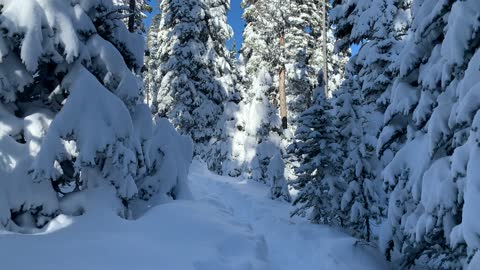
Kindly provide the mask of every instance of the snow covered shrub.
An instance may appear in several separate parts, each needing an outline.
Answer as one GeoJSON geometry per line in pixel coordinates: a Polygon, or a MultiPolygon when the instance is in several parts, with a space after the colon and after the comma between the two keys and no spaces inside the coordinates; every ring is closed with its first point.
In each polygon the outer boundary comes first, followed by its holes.
{"type": "Polygon", "coordinates": [[[277,152],[270,160],[267,171],[268,183],[270,186],[270,197],[273,199],[281,199],[290,202],[291,198],[288,189],[287,183],[285,177],[285,166],[281,154],[277,152]]]}
{"type": "Polygon", "coordinates": [[[176,199],[189,198],[190,194],[187,185],[187,180],[189,169],[193,156],[193,143],[190,137],[179,135],[171,123],[166,118],[156,119],[155,129],[153,136],[149,142],[148,150],[146,151],[147,157],[147,165],[148,169],[147,174],[141,182],[139,196],[143,200],[149,200],[155,196],[155,201],[160,202],[171,199],[176,199]]]}
{"type": "MultiPolygon", "coordinates": [[[[143,65],[143,38],[140,34],[129,33],[117,12],[118,8],[109,0],[0,0],[0,28],[2,32],[0,39],[0,144],[2,151],[0,162],[0,224],[8,229],[17,230],[19,226],[42,226],[61,211],[60,203],[68,194],[81,193],[100,185],[110,184],[118,197],[119,205],[127,209],[129,204],[136,196],[145,177],[159,173],[158,150],[163,148],[157,143],[151,143],[154,127],[150,113],[139,101],[140,86],[137,75],[143,65]],[[156,151],[151,151],[150,146],[156,147],[156,151]]],[[[187,150],[182,150],[185,164],[189,163],[187,150]]],[[[171,197],[175,196],[171,182],[168,187],[171,197]]],[[[121,215],[128,217],[128,210],[121,215]]],[[[164,132],[156,130],[156,135],[164,132]]]]}

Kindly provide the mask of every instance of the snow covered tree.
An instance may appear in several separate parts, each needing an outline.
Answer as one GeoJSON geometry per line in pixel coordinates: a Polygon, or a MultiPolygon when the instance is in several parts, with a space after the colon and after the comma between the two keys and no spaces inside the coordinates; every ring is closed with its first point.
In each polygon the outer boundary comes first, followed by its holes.
{"type": "MultiPolygon", "coordinates": [[[[246,76],[247,92],[260,68],[267,68],[273,76],[276,87],[280,89],[282,72],[285,71],[285,87],[287,107],[287,119],[289,119],[289,127],[294,131],[296,127],[296,121],[299,115],[308,108],[312,101],[313,91],[318,85],[317,76],[323,65],[323,57],[320,53],[322,49],[322,30],[321,1],[315,0],[301,1],[297,0],[279,1],[249,1],[245,0],[243,4],[245,9],[244,18],[247,24],[244,33],[244,41],[241,52],[242,61],[245,65],[244,76],[246,76]]],[[[333,53],[333,38],[328,38],[328,49],[331,57],[327,60],[332,69],[339,68],[331,71],[337,73],[342,77],[342,67],[349,58],[344,55],[337,55],[333,53]]],[[[280,95],[275,98],[280,107],[282,101],[280,95]]],[[[333,85],[332,90],[337,88],[341,81],[337,85],[333,85]]]]}
{"type": "Polygon", "coordinates": [[[158,88],[153,97],[152,106],[155,112],[160,116],[169,118],[177,129],[183,134],[190,135],[195,143],[195,154],[202,156],[221,138],[223,124],[221,120],[226,102],[231,94],[235,92],[234,70],[230,62],[228,51],[224,42],[232,36],[232,29],[226,22],[226,13],[229,8],[229,0],[169,0],[160,2],[161,14],[160,27],[158,35],[161,41],[157,57],[158,61],[156,70],[152,69],[148,72],[155,72],[159,80],[158,88]]]}
{"type": "Polygon", "coordinates": [[[473,78],[478,77],[479,31],[478,15],[480,6],[472,1],[394,0],[356,1],[335,1],[332,16],[338,51],[346,50],[353,44],[361,44],[361,50],[349,61],[354,70],[346,79],[335,99],[334,119],[326,120],[313,114],[322,115],[325,106],[315,104],[301,116],[295,142],[290,148],[300,159],[298,186],[303,189],[295,203],[301,203],[301,207],[293,214],[306,214],[311,208],[313,221],[347,227],[354,235],[365,238],[376,238],[368,228],[369,222],[383,214],[383,196],[378,188],[378,181],[381,176],[388,197],[387,216],[379,236],[380,246],[390,260],[404,268],[422,266],[434,269],[474,269],[480,266],[478,251],[478,227],[474,221],[477,216],[474,206],[478,196],[476,185],[477,172],[474,165],[477,160],[477,112],[480,107],[476,92],[478,84],[473,78]],[[345,153],[342,174],[332,166],[322,170],[321,162],[328,164],[329,156],[328,146],[338,149],[334,144],[324,143],[328,137],[323,131],[337,129],[336,135],[342,151],[331,151],[338,154],[345,153]],[[383,173],[379,174],[378,169],[385,166],[383,173]],[[376,144],[376,154],[372,149],[376,144]]]}
{"type": "Polygon", "coordinates": [[[285,142],[282,138],[282,134],[281,123],[276,108],[271,102],[269,95],[275,95],[276,92],[273,86],[273,81],[268,71],[264,69],[260,71],[253,85],[254,92],[255,96],[241,101],[239,110],[236,116],[235,122],[237,130],[232,139],[231,146],[232,150],[224,165],[223,171],[233,176],[244,174],[253,180],[266,183],[268,166],[271,158],[285,147],[285,142]]]}
{"type": "MultiPolygon", "coordinates": [[[[275,141],[281,141],[280,145],[286,146],[292,142],[292,135],[296,129],[298,116],[309,107],[312,102],[312,94],[318,83],[318,75],[321,61],[315,57],[319,50],[317,42],[320,37],[321,29],[321,19],[318,13],[320,1],[298,1],[294,0],[284,1],[268,1],[262,0],[256,1],[244,0],[242,4],[244,11],[243,17],[246,22],[246,26],[243,34],[244,38],[238,63],[242,86],[241,92],[243,103],[250,104],[257,95],[258,88],[256,84],[257,76],[262,72],[268,72],[272,80],[273,91],[269,88],[264,88],[270,92],[265,94],[278,117],[283,118],[282,130],[285,126],[285,120],[288,120],[288,129],[278,133],[278,127],[273,123],[271,131],[281,137],[275,141]]],[[[253,136],[253,134],[244,134],[246,121],[238,118],[237,129],[233,137],[238,137],[240,141],[245,137],[253,136]]],[[[338,68],[338,73],[341,74],[343,64],[336,64],[341,61],[345,62],[346,57],[332,57],[332,67],[338,68]]],[[[241,110],[249,110],[251,106],[240,106],[238,115],[248,115],[241,110]]],[[[229,159],[234,160],[238,157],[246,154],[239,154],[237,149],[229,159]]],[[[291,170],[291,164],[290,159],[286,159],[287,172],[291,170]]],[[[237,174],[242,170],[238,168],[233,170],[237,174]]],[[[283,149],[284,158],[288,157],[283,149]]],[[[333,41],[329,46],[333,50],[333,41]]],[[[339,75],[338,82],[343,76],[339,75]]],[[[259,133],[256,137],[263,137],[259,133]]],[[[232,160],[229,164],[235,164],[232,160]]],[[[294,177],[288,174],[288,178],[294,177]]]]}
{"type": "Polygon", "coordinates": [[[235,66],[236,68],[237,59],[237,55],[238,53],[237,48],[236,41],[232,36],[232,42],[230,47],[229,54],[230,62],[236,65],[235,66]]]}
{"type": "Polygon", "coordinates": [[[381,188],[381,181],[378,176],[378,169],[375,150],[376,142],[376,137],[371,135],[368,129],[370,129],[368,117],[369,115],[363,106],[360,92],[358,82],[354,77],[358,70],[352,61],[348,69],[348,75],[337,93],[334,106],[333,113],[337,121],[335,124],[338,130],[338,136],[336,139],[345,155],[342,159],[342,163],[341,182],[347,185],[346,189],[342,190],[343,194],[340,204],[342,215],[346,218],[342,226],[353,235],[364,240],[371,241],[376,236],[372,234],[373,227],[378,227],[384,209],[383,191],[381,188]]]}
{"type": "Polygon", "coordinates": [[[285,62],[286,70],[286,88],[288,108],[288,118],[293,130],[295,129],[298,116],[310,106],[312,101],[313,91],[318,84],[317,76],[323,64],[323,55],[315,55],[323,47],[321,42],[317,43],[322,37],[322,18],[320,9],[321,1],[315,0],[304,1],[292,0],[285,5],[288,9],[285,25],[285,44],[284,48],[279,48],[285,52],[280,61],[285,62]]]}
{"type": "Polygon", "coordinates": [[[332,112],[332,107],[329,100],[325,98],[323,87],[319,87],[316,91],[315,99],[313,105],[303,113],[299,119],[299,126],[296,132],[293,143],[289,147],[289,152],[299,158],[299,166],[294,170],[297,174],[298,178],[293,186],[301,192],[293,203],[300,206],[291,214],[303,216],[310,212],[309,219],[315,223],[329,224],[335,226],[339,226],[344,223],[345,217],[341,215],[340,208],[340,204],[342,191],[346,188],[345,183],[339,182],[340,168],[340,162],[343,154],[338,143],[336,143],[337,131],[335,127],[332,112]]]}
{"type": "Polygon", "coordinates": [[[406,268],[418,265],[439,269],[474,269],[480,266],[478,250],[478,231],[471,221],[477,216],[471,209],[478,196],[475,186],[472,190],[472,179],[478,177],[475,168],[477,145],[471,145],[477,137],[476,113],[480,107],[474,92],[478,91],[477,82],[473,78],[478,77],[480,31],[478,17],[480,6],[474,1],[412,1],[412,24],[408,39],[397,61],[398,75],[391,89],[389,105],[385,113],[384,127],[379,142],[379,152],[396,144],[398,149],[393,159],[384,170],[383,175],[389,193],[388,218],[384,228],[384,248],[406,268]]]}
{"type": "Polygon", "coordinates": [[[376,152],[377,138],[381,128],[381,118],[389,101],[386,97],[396,74],[393,65],[397,59],[409,21],[407,1],[396,1],[377,0],[373,1],[335,1],[331,14],[331,21],[334,25],[333,31],[337,39],[336,47],[337,51],[348,51],[351,45],[362,44],[357,54],[350,59],[349,66],[349,73],[339,90],[340,94],[337,99],[337,117],[339,121],[338,125],[341,134],[339,140],[346,154],[341,177],[348,187],[343,196],[342,203],[342,210],[348,218],[348,222],[343,225],[354,235],[369,240],[376,240],[379,235],[372,235],[371,224],[379,222],[379,215],[385,215],[384,194],[379,188],[380,170],[391,158],[391,153],[380,160],[376,152]]]}
{"type": "Polygon", "coordinates": [[[158,71],[158,52],[160,47],[161,41],[159,35],[159,31],[160,21],[161,17],[159,13],[153,16],[152,21],[147,33],[147,55],[145,58],[145,64],[146,70],[144,73],[144,86],[143,93],[145,101],[147,105],[151,106],[153,101],[153,97],[159,87],[159,79],[157,75],[158,71]]]}
{"type": "MultiPolygon", "coordinates": [[[[331,26],[327,31],[327,61],[328,79],[327,98],[333,98],[334,94],[341,86],[345,77],[345,69],[351,54],[349,49],[338,51],[335,48],[336,39],[331,26]]],[[[323,49],[321,45],[323,37],[321,36],[315,35],[315,39],[311,41],[315,44],[315,46],[309,61],[309,67],[312,71],[309,74],[315,74],[315,77],[308,78],[313,89],[319,85],[318,77],[319,73],[323,75],[324,62],[323,49]]]]}
{"type": "MultiPolygon", "coordinates": [[[[181,183],[186,177],[175,176],[174,181],[166,182],[163,176],[166,169],[158,166],[172,157],[158,155],[167,151],[164,146],[150,142],[153,132],[164,133],[153,121],[148,109],[139,102],[140,84],[137,77],[143,64],[144,43],[141,35],[129,32],[118,13],[118,9],[111,1],[105,0],[100,1],[28,0],[23,1],[1,0],[0,25],[1,30],[0,87],[0,143],[3,155],[8,158],[0,160],[0,225],[10,230],[28,232],[25,227],[41,227],[57,214],[80,214],[85,210],[80,207],[73,211],[67,206],[75,195],[86,195],[98,187],[105,187],[100,190],[113,194],[115,211],[127,218],[131,215],[129,206],[137,197],[139,191],[145,189],[142,183],[148,175],[159,175],[154,179],[172,195],[164,195],[171,198],[185,191],[181,183]]],[[[183,164],[189,164],[192,158],[183,153],[183,164]]],[[[185,140],[181,142],[186,154],[189,143],[185,140]]],[[[105,199],[112,197],[103,192],[105,199]]],[[[168,170],[178,172],[174,167],[168,170]]]]}
{"type": "MultiPolygon", "coordinates": [[[[266,40],[267,36],[263,32],[260,24],[258,21],[263,11],[258,3],[262,1],[248,0],[242,0],[242,6],[244,10],[243,17],[246,24],[243,34],[243,39],[239,61],[241,72],[240,74],[246,91],[250,91],[253,82],[261,69],[271,70],[272,68],[269,61],[266,59],[269,49],[269,45],[266,40]]],[[[244,93],[245,96],[248,93],[244,93]]]]}
{"type": "Polygon", "coordinates": [[[225,164],[224,173],[234,176],[245,174],[249,177],[259,181],[266,182],[266,178],[258,178],[266,172],[269,159],[275,152],[265,154],[256,148],[262,142],[269,142],[270,133],[275,134],[279,129],[277,101],[277,92],[274,87],[274,69],[266,57],[269,52],[269,42],[258,19],[264,11],[261,1],[243,0],[241,4],[244,10],[243,17],[246,23],[243,35],[243,41],[238,62],[241,101],[237,115],[232,141],[232,150],[225,164]],[[254,160],[257,165],[251,166],[254,160]],[[258,160],[265,160],[259,164],[258,160]],[[259,109],[259,113],[254,112],[259,109]]]}
{"type": "Polygon", "coordinates": [[[278,109],[282,124],[283,129],[287,129],[287,120],[286,81],[286,66],[285,59],[286,33],[288,26],[288,18],[290,14],[289,1],[285,4],[278,0],[268,1],[263,0],[259,1],[243,1],[246,6],[245,17],[247,21],[247,26],[244,35],[244,41],[242,52],[246,70],[246,75],[251,77],[245,81],[250,84],[245,86],[248,92],[251,87],[251,84],[260,69],[267,68],[273,77],[277,91],[277,95],[273,96],[274,104],[278,104],[278,109]]]}

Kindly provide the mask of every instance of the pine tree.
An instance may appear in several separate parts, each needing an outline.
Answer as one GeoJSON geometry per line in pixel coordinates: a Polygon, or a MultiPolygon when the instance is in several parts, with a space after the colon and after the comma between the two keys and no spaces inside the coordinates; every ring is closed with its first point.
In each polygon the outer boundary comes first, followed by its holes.
{"type": "Polygon", "coordinates": [[[273,81],[268,71],[264,69],[259,72],[253,86],[255,95],[250,101],[243,100],[240,104],[239,112],[236,119],[237,128],[241,130],[233,138],[232,145],[231,162],[227,164],[231,167],[225,167],[225,171],[232,175],[237,176],[242,173],[253,180],[266,183],[268,177],[267,173],[270,160],[274,155],[284,149],[284,142],[282,139],[281,123],[276,108],[271,102],[269,95],[275,94],[275,89],[273,86],[273,81]]]}
{"type": "Polygon", "coordinates": [[[293,144],[289,145],[289,152],[300,158],[299,165],[295,170],[298,177],[293,186],[301,192],[293,203],[299,207],[291,214],[296,215],[304,216],[311,210],[309,218],[313,223],[329,224],[335,226],[341,226],[345,221],[345,217],[341,215],[340,208],[341,194],[346,188],[346,184],[339,181],[340,168],[339,163],[343,155],[339,144],[335,142],[338,132],[334,125],[330,100],[326,99],[323,87],[319,87],[316,91],[315,99],[313,105],[303,113],[299,119],[299,126],[296,132],[293,144]]]}
{"type": "Polygon", "coordinates": [[[274,82],[271,70],[271,65],[266,62],[265,54],[269,51],[265,35],[261,27],[258,27],[258,19],[264,7],[252,1],[245,0],[241,3],[244,10],[243,16],[247,23],[243,34],[244,40],[237,63],[238,67],[238,85],[239,103],[235,108],[236,112],[229,115],[237,115],[232,118],[227,129],[229,133],[230,148],[224,157],[221,173],[236,176],[243,174],[250,178],[263,182],[267,182],[266,173],[270,159],[274,153],[281,150],[283,144],[278,120],[277,97],[278,92],[274,87],[274,82]],[[253,110],[259,110],[256,114],[253,110]],[[264,116],[262,120],[260,115],[264,116]]]}
{"type": "Polygon", "coordinates": [[[297,0],[292,0],[289,4],[289,9],[288,26],[286,34],[286,57],[287,64],[290,68],[287,83],[287,92],[289,103],[289,112],[293,127],[295,127],[295,119],[311,104],[314,90],[319,84],[318,75],[324,68],[324,63],[326,62],[328,78],[327,90],[328,94],[327,97],[331,98],[342,82],[343,76],[344,68],[349,58],[349,50],[337,52],[334,49],[335,38],[333,37],[332,28],[328,20],[328,16],[324,19],[322,12],[324,2],[328,13],[330,9],[330,1],[312,0],[303,1],[297,0]],[[327,57],[324,56],[324,37],[325,35],[327,57]]]}
{"type": "Polygon", "coordinates": [[[159,36],[159,30],[161,15],[157,14],[153,16],[152,21],[147,33],[147,55],[145,58],[145,62],[146,70],[144,73],[144,85],[143,94],[147,105],[151,106],[154,101],[153,98],[156,92],[159,87],[159,79],[157,75],[158,69],[158,65],[159,61],[158,56],[159,49],[162,42],[159,36]]]}
{"type": "MultiPolygon", "coordinates": [[[[175,181],[164,182],[170,176],[165,176],[166,168],[159,167],[172,158],[165,146],[151,142],[153,132],[162,135],[164,128],[154,124],[149,109],[139,102],[140,84],[137,78],[143,64],[143,39],[141,35],[129,32],[118,13],[118,8],[110,1],[44,1],[32,0],[24,1],[2,0],[0,18],[2,56],[0,62],[1,87],[0,92],[0,144],[4,155],[9,158],[0,160],[0,225],[12,231],[29,232],[24,227],[41,227],[58,214],[80,214],[88,209],[65,210],[61,205],[100,186],[106,187],[101,192],[110,192],[118,199],[112,202],[119,214],[127,218],[131,215],[129,205],[145,187],[143,183],[147,176],[153,175],[163,190],[174,191],[169,197],[181,196],[186,175],[175,175],[175,181]],[[169,157],[163,156],[159,153],[168,153],[169,157]],[[153,167],[152,160],[159,160],[153,167]]],[[[181,145],[171,146],[185,149],[181,155],[185,166],[190,163],[188,152],[188,142],[185,138],[181,145]]],[[[112,198],[107,193],[103,193],[103,198],[112,198]]]]}
{"type": "Polygon", "coordinates": [[[286,76],[287,68],[287,58],[286,53],[288,45],[287,36],[290,26],[289,18],[292,14],[290,8],[290,1],[284,2],[276,0],[272,1],[260,0],[262,1],[244,1],[244,6],[245,10],[244,17],[247,23],[244,33],[244,42],[242,45],[242,60],[245,64],[245,76],[250,77],[246,79],[247,86],[245,85],[247,92],[251,88],[251,84],[260,69],[265,68],[270,72],[274,79],[277,95],[272,97],[275,105],[277,105],[283,128],[286,129],[288,120],[288,115],[286,95],[287,80],[286,76]]]}
{"type": "MultiPolygon", "coordinates": [[[[296,128],[298,116],[312,104],[312,93],[318,85],[318,76],[321,60],[314,59],[319,50],[318,41],[321,31],[321,19],[318,13],[320,1],[266,1],[262,0],[256,1],[246,0],[242,2],[246,24],[244,32],[244,38],[238,63],[242,86],[241,96],[244,104],[251,104],[256,95],[257,88],[253,85],[261,69],[266,70],[273,79],[272,90],[265,94],[280,118],[284,117],[285,108],[288,116],[282,121],[282,130],[285,124],[284,120],[288,121],[288,130],[283,131],[272,122],[271,131],[280,135],[278,146],[284,147],[292,142],[292,135],[296,128]],[[285,103],[283,99],[282,88],[285,88],[285,103]]],[[[246,121],[239,118],[233,140],[241,141],[243,137],[253,135],[244,133],[246,121]]],[[[330,66],[340,74],[346,57],[340,57],[332,56],[330,66]]],[[[243,154],[237,152],[244,148],[239,147],[234,154],[226,159],[234,160],[243,154]]],[[[240,106],[239,115],[247,115],[241,110],[248,110],[250,106],[240,106]]],[[[241,169],[231,169],[233,166],[228,166],[234,175],[238,175],[241,169]]],[[[286,165],[288,172],[293,167],[289,158],[286,165]]],[[[262,171],[267,169],[268,164],[265,160],[262,171]]],[[[339,84],[343,75],[339,75],[336,80],[339,84]]],[[[284,150],[282,150],[284,158],[288,156],[284,150]]],[[[333,50],[333,41],[329,47],[333,50]]],[[[237,162],[232,161],[227,163],[234,164],[237,162]]],[[[263,137],[259,133],[256,137],[263,137]]],[[[289,174],[287,178],[293,178],[289,174]]]]}
{"type": "Polygon", "coordinates": [[[222,119],[226,102],[235,91],[234,70],[229,60],[228,51],[225,46],[225,41],[231,37],[232,33],[231,27],[226,23],[226,13],[229,7],[229,1],[199,0],[170,0],[161,2],[161,17],[158,35],[161,42],[157,57],[158,61],[158,68],[148,72],[155,72],[158,79],[158,88],[153,97],[152,106],[155,112],[160,116],[169,118],[180,133],[190,135],[194,141],[196,154],[204,157],[210,149],[221,137],[223,124],[222,119]]]}
{"type": "Polygon", "coordinates": [[[237,61],[237,56],[238,52],[237,51],[237,47],[236,42],[234,38],[232,38],[232,41],[231,46],[229,52],[229,54],[230,62],[236,65],[237,61]]]}
{"type": "Polygon", "coordinates": [[[373,227],[378,227],[384,209],[383,192],[381,189],[381,182],[378,176],[378,169],[375,148],[375,137],[369,134],[369,114],[363,109],[367,108],[362,104],[361,94],[358,83],[354,76],[358,71],[358,67],[351,62],[348,71],[348,75],[337,94],[335,101],[333,113],[337,120],[335,124],[338,130],[338,134],[337,141],[340,142],[342,151],[345,155],[342,159],[342,171],[340,177],[340,181],[346,184],[347,188],[341,192],[343,193],[340,204],[342,215],[346,218],[342,226],[353,235],[364,240],[369,241],[374,240],[373,227]]]}
{"type": "MultiPolygon", "coordinates": [[[[245,63],[245,76],[254,76],[260,67],[266,67],[274,76],[275,83],[279,88],[281,70],[286,69],[285,80],[287,107],[287,117],[290,129],[294,131],[296,127],[296,122],[299,115],[308,108],[312,101],[312,93],[318,85],[317,76],[323,65],[322,44],[322,32],[321,1],[316,0],[302,1],[295,0],[283,1],[264,1],[260,0],[253,3],[244,0],[245,11],[244,15],[247,25],[244,34],[244,43],[242,47],[242,56],[245,63]]],[[[348,58],[344,55],[337,55],[333,53],[333,38],[328,38],[329,64],[332,68],[331,72],[341,75],[343,66],[348,58]]],[[[332,90],[338,88],[340,82],[336,85],[332,85],[332,90]]],[[[247,78],[247,83],[254,81],[247,78]]]]}
{"type": "MultiPolygon", "coordinates": [[[[243,34],[243,43],[240,52],[241,76],[244,81],[245,92],[252,88],[251,87],[253,82],[261,69],[273,70],[272,65],[269,60],[273,59],[268,57],[273,57],[269,53],[269,43],[267,40],[268,35],[265,35],[260,22],[258,21],[260,16],[264,15],[266,9],[262,9],[260,4],[263,0],[256,1],[254,0],[242,0],[242,6],[244,10],[243,17],[246,24],[243,34]]],[[[244,96],[248,94],[244,92],[244,96]]]]}
{"type": "Polygon", "coordinates": [[[405,33],[408,27],[408,6],[405,1],[379,1],[336,1],[331,12],[331,20],[334,25],[333,31],[337,39],[336,50],[347,52],[351,44],[362,44],[358,54],[351,58],[349,64],[350,70],[339,90],[340,94],[337,101],[337,116],[340,120],[338,124],[342,134],[339,139],[346,154],[346,158],[343,162],[343,171],[341,177],[349,185],[342,198],[342,210],[348,221],[343,226],[354,235],[367,240],[376,240],[379,235],[372,235],[371,224],[379,222],[379,216],[385,214],[385,204],[383,191],[379,189],[380,170],[391,157],[391,152],[380,160],[376,152],[377,139],[381,126],[381,118],[389,101],[387,97],[396,74],[393,66],[399,53],[405,33]]]}
{"type": "Polygon", "coordinates": [[[475,1],[412,1],[412,23],[409,38],[399,56],[396,67],[398,75],[392,86],[389,105],[385,113],[385,125],[382,131],[379,149],[383,150],[395,145],[398,150],[383,174],[389,193],[389,211],[384,242],[388,243],[393,254],[399,254],[398,259],[405,268],[420,265],[436,269],[465,269],[470,262],[469,270],[478,267],[478,237],[474,235],[478,232],[470,221],[477,215],[470,210],[478,195],[472,188],[472,180],[478,173],[473,169],[478,145],[472,144],[476,137],[476,113],[480,107],[473,96],[476,88],[473,77],[478,76],[479,26],[478,20],[479,6],[475,1]],[[395,202],[400,200],[404,202],[400,205],[395,202]]]}

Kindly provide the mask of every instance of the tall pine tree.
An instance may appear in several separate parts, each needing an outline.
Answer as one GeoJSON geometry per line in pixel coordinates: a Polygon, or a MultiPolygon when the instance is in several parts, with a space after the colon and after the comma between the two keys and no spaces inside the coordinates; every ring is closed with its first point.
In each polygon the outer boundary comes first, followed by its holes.
{"type": "Polygon", "coordinates": [[[235,71],[230,59],[228,51],[225,46],[225,41],[232,36],[232,29],[226,22],[226,13],[229,8],[229,1],[199,0],[169,0],[160,2],[161,16],[158,34],[154,31],[150,32],[158,37],[160,43],[158,52],[153,52],[152,61],[156,61],[149,70],[150,76],[156,80],[152,97],[152,106],[154,111],[158,116],[167,117],[182,134],[190,135],[193,139],[196,146],[195,151],[196,155],[204,156],[219,139],[223,132],[223,115],[226,102],[235,91],[235,71]]]}

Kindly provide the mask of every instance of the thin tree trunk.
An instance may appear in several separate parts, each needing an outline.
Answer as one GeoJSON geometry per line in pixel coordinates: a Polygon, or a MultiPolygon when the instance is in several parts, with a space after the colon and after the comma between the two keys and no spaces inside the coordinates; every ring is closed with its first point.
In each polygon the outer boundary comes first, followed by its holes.
{"type": "Polygon", "coordinates": [[[322,24],[322,30],[323,42],[322,46],[323,52],[323,75],[324,85],[325,97],[327,98],[329,97],[328,82],[328,62],[327,41],[327,13],[326,0],[322,0],[322,17],[323,15],[322,24]]]}
{"type": "Polygon", "coordinates": [[[135,29],[135,16],[136,4],[136,0],[130,0],[129,3],[129,7],[131,14],[129,17],[128,22],[128,30],[133,33],[135,29]]]}
{"type": "MultiPolygon", "coordinates": [[[[284,63],[282,63],[281,66],[279,73],[279,85],[280,107],[280,115],[282,123],[282,128],[287,130],[288,126],[287,117],[287,112],[286,95],[285,82],[286,72],[284,63]]],[[[282,49],[285,45],[285,36],[283,32],[280,37],[280,38],[279,42],[282,49]]]]}

